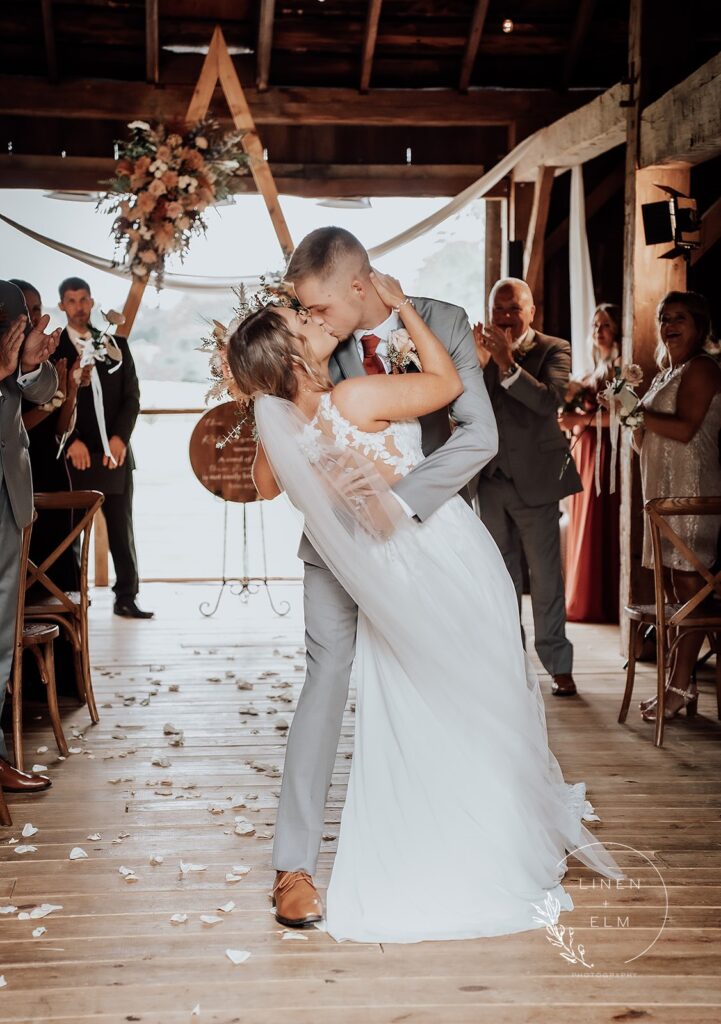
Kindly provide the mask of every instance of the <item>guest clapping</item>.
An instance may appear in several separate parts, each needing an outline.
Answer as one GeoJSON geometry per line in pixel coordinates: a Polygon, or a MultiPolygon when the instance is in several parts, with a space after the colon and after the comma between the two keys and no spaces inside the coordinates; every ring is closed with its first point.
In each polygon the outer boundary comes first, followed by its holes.
{"type": "MultiPolygon", "coordinates": [[[[658,307],[659,342],[656,359],[660,369],[642,400],[644,423],[634,432],[634,447],[639,451],[644,502],[655,497],[721,496],[721,467],[719,463],[719,433],[721,429],[721,369],[715,359],[703,351],[711,329],[708,302],[695,292],[669,291],[658,307]]],[[[697,690],[691,676],[704,635],[699,632],[685,634],[678,644],[676,659],[671,668],[665,704],[665,717],[674,718],[685,705],[690,712],[696,710],[697,690]]],[[[670,525],[702,563],[710,567],[716,560],[721,517],[678,517],[670,518],[670,525]]],[[[666,539],[662,541],[665,589],[670,602],[687,602],[700,588],[703,580],[666,539]]],[[[643,566],[653,568],[653,552],[648,522],[644,523],[643,566]]],[[[642,703],[642,717],[649,722],[656,719],[656,699],[642,703]]]]}
{"type": "Polygon", "coordinates": [[[596,308],[591,325],[593,344],[594,370],[578,381],[570,381],[563,412],[559,416],[559,425],[574,436],[572,453],[584,490],[569,496],[566,571],[566,614],[569,621],[617,622],[619,606],[619,520],[620,492],[618,462],[614,471],[613,490],[611,473],[612,451],[608,411],[599,409],[598,395],[614,377],[620,361],[621,310],[615,305],[603,303],[596,308]],[[596,427],[598,415],[601,421],[602,430],[599,440],[596,427]],[[595,485],[598,477],[599,494],[595,485]]]}
{"type": "Polygon", "coordinates": [[[569,379],[572,352],[567,341],[538,333],[532,326],[535,310],[532,293],[524,281],[509,277],[494,284],[489,300],[492,324],[474,326],[474,335],[499,431],[499,454],[483,469],[478,490],[481,517],[499,547],[515,585],[520,608],[523,586],[521,555],[528,562],[535,632],[535,647],[541,661],[553,678],[552,692],[560,697],[577,693],[572,674],[573,649],[565,634],[565,601],[560,552],[559,499],[582,488],[575,466],[568,456],[569,446],[556,420],[569,379]]]}

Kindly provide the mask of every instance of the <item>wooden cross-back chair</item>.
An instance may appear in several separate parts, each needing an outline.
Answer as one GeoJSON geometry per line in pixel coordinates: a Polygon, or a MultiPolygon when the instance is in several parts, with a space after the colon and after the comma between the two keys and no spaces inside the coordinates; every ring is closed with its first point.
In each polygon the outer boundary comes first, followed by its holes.
{"type": "Polygon", "coordinates": [[[24,757],[22,741],[22,687],[23,653],[27,648],[31,651],[36,661],[41,681],[45,686],[51,723],[59,751],[65,757],[69,752],[62,728],[57,700],[53,644],[59,633],[58,625],[43,621],[26,622],[24,616],[26,592],[26,582],[30,543],[33,526],[36,516],[35,512],[32,522],[23,530],[21,544],[18,593],[16,608],[13,659],[10,680],[10,688],[12,699],[13,744],[16,766],[20,771],[24,770],[24,757]]]}
{"type": "Polygon", "coordinates": [[[90,664],[88,626],[88,566],[90,538],[94,519],[105,498],[97,490],[48,493],[36,493],[33,497],[37,510],[69,510],[75,512],[73,526],[62,541],[38,566],[28,559],[27,576],[27,589],[35,585],[42,587],[45,592],[36,598],[33,594],[25,608],[25,620],[48,620],[60,626],[68,637],[73,649],[76,686],[80,700],[87,703],[92,723],[97,723],[99,718],[93,692],[90,664]],[[63,591],[48,577],[47,572],[62,554],[81,536],[79,580],[79,591],[63,591]]]}
{"type": "Polygon", "coordinates": [[[654,561],[655,606],[628,606],[625,611],[632,621],[627,682],[618,722],[625,721],[632,694],[635,671],[635,643],[642,625],[656,625],[657,677],[657,699],[655,733],[655,746],[660,747],[663,741],[666,674],[680,640],[688,632],[703,632],[716,656],[716,682],[717,714],[721,719],[721,568],[714,572],[702,563],[668,521],[671,516],[721,516],[721,496],[715,497],[673,497],[652,499],[643,506],[648,517],[652,540],[654,561]],[[702,578],[698,591],[684,604],[667,604],[664,588],[663,539],[670,543],[680,557],[691,565],[702,578]]]}

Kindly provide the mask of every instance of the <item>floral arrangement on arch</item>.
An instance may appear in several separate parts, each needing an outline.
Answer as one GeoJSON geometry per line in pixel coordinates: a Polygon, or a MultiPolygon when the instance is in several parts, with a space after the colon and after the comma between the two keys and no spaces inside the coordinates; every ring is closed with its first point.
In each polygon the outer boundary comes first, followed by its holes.
{"type": "Polygon", "coordinates": [[[243,132],[223,131],[216,120],[204,119],[193,125],[151,125],[141,120],[129,123],[130,139],[117,143],[119,156],[114,177],[107,182],[110,194],[99,202],[108,212],[117,214],[112,230],[117,251],[122,250],[122,262],[128,266],[135,278],[145,280],[154,272],[158,286],[162,284],[165,261],[168,255],[177,253],[183,258],[187,254],[192,238],[208,229],[203,213],[210,205],[228,197],[238,176],[247,173],[248,160],[241,143],[243,132]]]}

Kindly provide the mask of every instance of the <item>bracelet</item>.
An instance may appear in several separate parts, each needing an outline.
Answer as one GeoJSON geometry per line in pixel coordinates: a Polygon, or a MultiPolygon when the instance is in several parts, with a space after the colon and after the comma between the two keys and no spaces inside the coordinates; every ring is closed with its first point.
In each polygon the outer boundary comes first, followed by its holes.
{"type": "Polygon", "coordinates": [[[391,307],[393,313],[399,314],[402,306],[409,304],[414,308],[415,308],[413,301],[410,297],[406,297],[396,306],[391,307]]]}

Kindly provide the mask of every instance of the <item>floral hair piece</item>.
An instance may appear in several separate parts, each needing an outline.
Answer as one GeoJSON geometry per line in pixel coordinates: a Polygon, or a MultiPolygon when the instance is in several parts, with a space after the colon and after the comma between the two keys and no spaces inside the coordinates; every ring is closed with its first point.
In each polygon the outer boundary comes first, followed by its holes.
{"type": "Polygon", "coordinates": [[[216,443],[216,447],[223,448],[231,441],[241,436],[243,427],[249,420],[253,425],[254,437],[255,433],[252,397],[241,393],[232,375],[227,359],[227,347],[231,337],[248,317],[268,306],[283,306],[297,309],[302,308],[290,286],[284,282],[280,271],[260,276],[261,287],[250,294],[243,283],[232,291],[236,299],[233,308],[234,316],[227,326],[212,318],[212,329],[209,335],[202,338],[200,350],[209,353],[210,387],[205,397],[206,403],[210,401],[232,400],[238,404],[239,421],[226,436],[216,443]]]}

